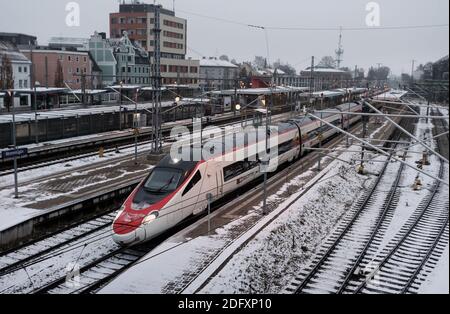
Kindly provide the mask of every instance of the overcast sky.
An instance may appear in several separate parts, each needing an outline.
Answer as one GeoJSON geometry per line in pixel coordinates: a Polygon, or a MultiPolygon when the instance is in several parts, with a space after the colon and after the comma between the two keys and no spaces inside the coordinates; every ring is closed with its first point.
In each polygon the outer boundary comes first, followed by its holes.
{"type": "MultiPolygon", "coordinates": [[[[192,13],[221,18],[249,24],[279,27],[302,27],[333,28],[341,26],[349,28],[366,27],[366,5],[369,0],[310,0],[176,0],[177,15],[188,20],[188,39],[189,55],[196,58],[226,54],[238,61],[250,61],[256,55],[267,56],[265,36],[262,30],[201,17],[192,13]]],[[[343,36],[343,43],[345,51],[343,65],[353,68],[357,65],[364,68],[381,63],[390,67],[397,75],[403,71],[409,73],[411,68],[411,60],[415,59],[419,63],[436,60],[448,54],[449,48],[449,28],[445,27],[429,29],[346,31],[343,36]]],[[[37,36],[40,44],[45,44],[51,36],[87,37],[95,31],[103,31],[109,34],[108,13],[118,11],[118,0],[77,0],[81,9],[81,25],[77,27],[66,27],[66,0],[0,0],[0,32],[20,32],[37,36]]],[[[326,55],[333,55],[338,43],[338,31],[304,31],[268,30],[270,62],[279,59],[294,65],[298,71],[308,66],[311,55],[320,58],[326,55]]],[[[377,0],[380,7],[381,27],[440,24],[448,24],[449,16],[449,0],[377,0]]],[[[164,7],[172,8],[173,0],[158,0],[164,7]]]]}

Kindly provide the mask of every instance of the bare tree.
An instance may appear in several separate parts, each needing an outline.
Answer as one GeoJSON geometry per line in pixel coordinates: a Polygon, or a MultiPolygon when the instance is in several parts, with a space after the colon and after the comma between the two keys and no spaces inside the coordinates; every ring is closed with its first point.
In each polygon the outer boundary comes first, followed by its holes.
{"type": "Polygon", "coordinates": [[[55,79],[54,86],[60,88],[64,87],[64,77],[62,65],[60,60],[58,60],[55,75],[55,79]]]}
{"type": "MultiPolygon", "coordinates": [[[[0,89],[7,90],[14,89],[13,71],[11,62],[8,56],[5,54],[2,59],[0,69],[0,89]]],[[[7,96],[5,98],[5,106],[8,110],[9,113],[12,103],[12,97],[7,96]]]]}
{"type": "Polygon", "coordinates": [[[259,70],[263,70],[267,68],[268,67],[267,60],[267,59],[261,56],[256,56],[253,63],[254,67],[258,69],[259,70]]]}
{"type": "Polygon", "coordinates": [[[221,55],[219,58],[219,60],[226,61],[230,62],[229,61],[229,57],[226,55],[221,55]]]}
{"type": "Polygon", "coordinates": [[[336,63],[334,58],[330,56],[324,56],[319,63],[318,66],[323,67],[330,68],[334,68],[336,67],[336,63]]]}

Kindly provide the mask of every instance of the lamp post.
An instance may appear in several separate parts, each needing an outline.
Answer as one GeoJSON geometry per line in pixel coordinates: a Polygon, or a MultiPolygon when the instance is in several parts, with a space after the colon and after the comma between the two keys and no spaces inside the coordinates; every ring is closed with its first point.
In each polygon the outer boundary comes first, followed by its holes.
{"type": "MultiPolygon", "coordinates": [[[[16,127],[15,114],[14,93],[13,91],[8,91],[9,96],[10,108],[12,104],[12,142],[13,149],[17,149],[16,134],[16,127]]],[[[14,156],[14,197],[15,199],[19,198],[18,189],[18,181],[17,156],[14,156]]]]}
{"type": "MultiPolygon", "coordinates": [[[[36,81],[35,81],[33,85],[34,85],[34,100],[35,118],[35,143],[38,144],[39,142],[39,134],[38,117],[37,98],[37,86],[40,86],[40,83],[36,81]]],[[[33,75],[34,77],[34,74],[33,75]]]]}
{"type": "Polygon", "coordinates": [[[134,125],[134,129],[135,143],[135,165],[139,164],[138,163],[138,141],[139,123],[139,119],[140,117],[138,113],[138,108],[137,104],[138,98],[139,89],[140,88],[136,89],[135,102],[134,125]]]}

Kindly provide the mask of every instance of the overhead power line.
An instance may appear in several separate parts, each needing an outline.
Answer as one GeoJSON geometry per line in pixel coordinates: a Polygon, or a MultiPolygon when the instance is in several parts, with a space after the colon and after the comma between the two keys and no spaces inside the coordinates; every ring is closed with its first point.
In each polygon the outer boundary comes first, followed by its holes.
{"type": "Polygon", "coordinates": [[[214,20],[220,22],[253,28],[259,28],[267,30],[294,31],[340,31],[342,28],[342,31],[365,31],[388,30],[404,30],[423,29],[444,28],[448,28],[450,24],[439,24],[417,25],[401,25],[391,26],[369,27],[342,27],[338,26],[334,27],[316,27],[294,26],[290,27],[276,26],[262,26],[244,22],[217,17],[187,11],[178,9],[178,11],[189,15],[201,17],[207,19],[214,20]]]}

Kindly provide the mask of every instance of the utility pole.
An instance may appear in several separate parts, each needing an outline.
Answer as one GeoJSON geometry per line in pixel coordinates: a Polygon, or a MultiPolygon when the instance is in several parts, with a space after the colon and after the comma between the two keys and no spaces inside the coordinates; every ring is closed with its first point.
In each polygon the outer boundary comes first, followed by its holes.
{"type": "Polygon", "coordinates": [[[31,87],[32,87],[34,91],[33,97],[35,116],[35,143],[38,144],[39,142],[39,132],[38,119],[38,115],[37,110],[38,112],[37,103],[37,96],[36,83],[34,65],[33,47],[32,46],[31,41],[29,42],[30,52],[31,65],[30,70],[30,79],[31,87]]]}
{"type": "Polygon", "coordinates": [[[154,60],[154,81],[153,79],[154,87],[154,112],[155,122],[154,129],[155,139],[154,148],[154,152],[160,154],[162,146],[161,139],[162,135],[161,130],[160,116],[161,94],[161,70],[160,66],[161,58],[161,44],[160,40],[161,36],[160,19],[160,15],[161,5],[155,5],[155,20],[154,37],[155,41],[154,60]]]}
{"type": "MultiPolygon", "coordinates": [[[[364,162],[366,145],[364,144],[362,145],[361,156],[361,161],[360,168],[358,172],[361,174],[365,173],[364,172],[364,162]]],[[[362,119],[363,125],[363,133],[362,137],[364,140],[365,142],[367,135],[367,124],[369,117],[364,115],[363,115],[362,119]]],[[[366,104],[364,98],[363,101],[363,114],[371,112],[366,104]]]]}
{"type": "Polygon", "coordinates": [[[315,64],[314,56],[312,56],[311,66],[310,79],[310,88],[309,101],[311,104],[312,95],[314,91],[314,62],[315,64]]]}
{"type": "Polygon", "coordinates": [[[342,61],[342,57],[344,53],[343,47],[342,44],[342,27],[340,27],[340,32],[339,39],[338,48],[336,51],[336,63],[337,69],[340,69],[342,61]]]}
{"type": "Polygon", "coordinates": [[[45,86],[46,88],[50,87],[48,85],[48,58],[49,57],[45,56],[45,86]]]}
{"type": "Polygon", "coordinates": [[[82,100],[82,104],[83,106],[86,105],[86,76],[84,72],[82,72],[81,77],[81,84],[82,100]]]}
{"type": "MultiPolygon", "coordinates": [[[[15,110],[14,97],[14,93],[13,91],[9,91],[10,97],[9,96],[10,108],[12,104],[12,136],[13,148],[17,150],[16,133],[15,110]]],[[[14,156],[14,198],[19,198],[18,189],[18,173],[17,156],[14,156]]]]}
{"type": "Polygon", "coordinates": [[[134,124],[134,128],[135,146],[135,165],[138,165],[138,139],[139,125],[138,104],[137,106],[138,101],[138,97],[139,89],[136,89],[135,102],[134,124]]]}
{"type": "Polygon", "coordinates": [[[413,84],[414,80],[414,69],[416,60],[412,60],[412,64],[411,75],[411,81],[413,84]]]}

